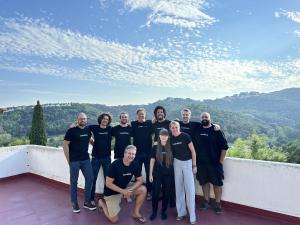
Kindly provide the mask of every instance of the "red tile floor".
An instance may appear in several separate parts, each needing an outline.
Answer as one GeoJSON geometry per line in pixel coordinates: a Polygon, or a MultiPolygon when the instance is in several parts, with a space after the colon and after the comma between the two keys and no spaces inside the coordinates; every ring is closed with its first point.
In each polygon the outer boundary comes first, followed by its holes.
{"type": "MultiPolygon", "coordinates": [[[[81,212],[78,214],[72,213],[69,198],[68,191],[40,181],[37,177],[21,176],[13,179],[0,180],[0,225],[97,225],[103,225],[110,224],[103,215],[95,211],[89,211],[81,207],[81,212]]],[[[203,212],[197,209],[197,224],[206,225],[291,225],[291,223],[269,218],[259,216],[235,210],[229,208],[225,208],[225,213],[217,217],[211,209],[203,212]]],[[[131,213],[132,203],[127,203],[123,202],[121,211],[119,224],[126,225],[132,225],[137,224],[131,217],[131,213]]],[[[188,221],[181,221],[179,222],[175,220],[176,214],[176,210],[173,208],[168,211],[169,218],[163,222],[159,217],[153,222],[148,220],[146,224],[165,225],[177,224],[175,225],[189,224],[188,221]]],[[[151,202],[145,202],[142,212],[148,219],[151,213],[151,202]]],[[[82,193],[79,198],[82,207],[82,193]]]]}

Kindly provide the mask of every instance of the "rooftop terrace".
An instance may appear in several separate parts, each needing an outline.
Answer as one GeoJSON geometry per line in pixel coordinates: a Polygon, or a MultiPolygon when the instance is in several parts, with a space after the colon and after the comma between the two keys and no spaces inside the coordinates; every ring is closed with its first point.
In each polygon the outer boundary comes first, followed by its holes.
{"type": "MultiPolygon", "coordinates": [[[[69,201],[68,186],[68,168],[61,149],[28,145],[5,148],[0,148],[0,197],[1,201],[0,208],[0,225],[50,225],[109,224],[102,214],[82,209],[80,214],[72,213],[69,201]]],[[[223,202],[226,212],[220,216],[216,216],[211,209],[203,212],[197,209],[198,224],[223,225],[277,225],[300,224],[300,197],[299,193],[300,177],[300,165],[259,161],[227,158],[224,165],[225,175],[223,202]]],[[[135,224],[134,220],[130,218],[131,204],[123,202],[119,224],[135,224]]],[[[154,222],[148,221],[148,224],[188,224],[188,221],[175,222],[176,211],[174,208],[169,210],[169,217],[167,221],[163,221],[158,218],[154,222]]],[[[151,202],[146,202],[141,213],[148,217],[151,213],[151,202]]],[[[102,174],[98,180],[98,193],[100,185],[103,181],[102,174]]],[[[196,183],[197,195],[201,195],[201,189],[196,183]]],[[[79,188],[84,184],[83,179],[80,175],[79,188]]]]}

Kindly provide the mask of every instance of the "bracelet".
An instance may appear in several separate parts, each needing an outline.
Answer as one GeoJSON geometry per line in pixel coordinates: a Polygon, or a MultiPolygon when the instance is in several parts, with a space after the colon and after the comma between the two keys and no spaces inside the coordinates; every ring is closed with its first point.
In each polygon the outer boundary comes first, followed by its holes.
{"type": "Polygon", "coordinates": [[[192,168],[197,167],[196,165],[192,165],[192,168]]]}

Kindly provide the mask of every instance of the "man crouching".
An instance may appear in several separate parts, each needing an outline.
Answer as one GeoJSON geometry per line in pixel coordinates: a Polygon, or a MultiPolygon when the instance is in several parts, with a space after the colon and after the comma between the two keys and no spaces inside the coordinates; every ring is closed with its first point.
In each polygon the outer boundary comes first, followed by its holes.
{"type": "Polygon", "coordinates": [[[119,218],[118,215],[120,211],[120,204],[122,198],[127,198],[134,195],[136,199],[133,214],[133,219],[142,224],[146,222],[146,219],[140,214],[140,209],[145,199],[147,191],[144,185],[143,187],[143,180],[138,166],[134,160],[136,153],[136,147],[132,145],[128,145],[125,150],[123,158],[115,160],[111,165],[108,174],[106,178],[106,182],[104,190],[104,200],[100,199],[98,203],[99,210],[103,210],[106,217],[113,223],[117,223],[119,218]],[[128,185],[132,179],[134,175],[136,182],[129,186],[128,185]]]}

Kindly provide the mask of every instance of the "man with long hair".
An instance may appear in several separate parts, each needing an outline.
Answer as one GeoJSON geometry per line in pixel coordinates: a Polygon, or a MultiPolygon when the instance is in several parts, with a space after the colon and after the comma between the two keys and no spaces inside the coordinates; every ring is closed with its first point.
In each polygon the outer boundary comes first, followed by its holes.
{"type": "Polygon", "coordinates": [[[111,126],[110,126],[112,119],[111,115],[108,113],[103,113],[98,116],[98,125],[90,125],[89,127],[92,133],[93,140],[92,143],[93,147],[92,152],[92,158],[91,162],[93,170],[94,179],[93,180],[93,184],[91,192],[91,201],[94,201],[96,185],[96,183],[99,171],[101,167],[102,166],[104,178],[104,181],[108,173],[109,167],[111,163],[111,143],[112,137],[111,126]]]}

